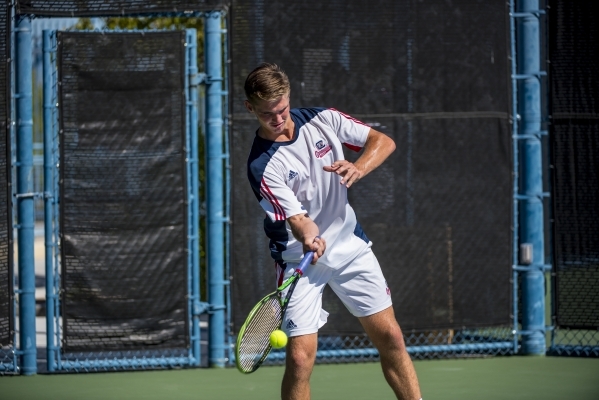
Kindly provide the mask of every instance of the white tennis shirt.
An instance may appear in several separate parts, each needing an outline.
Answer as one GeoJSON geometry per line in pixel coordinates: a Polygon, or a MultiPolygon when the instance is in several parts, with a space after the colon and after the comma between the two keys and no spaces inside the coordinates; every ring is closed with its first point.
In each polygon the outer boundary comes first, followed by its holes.
{"type": "Polygon", "coordinates": [[[275,260],[285,262],[299,262],[303,254],[302,245],[294,237],[286,219],[297,214],[307,214],[319,227],[320,235],[327,241],[327,250],[317,263],[335,268],[370,245],[347,198],[347,188],[339,182],[343,179],[336,174],[324,171],[323,167],[345,158],[342,148],[343,144],[358,152],[365,144],[370,127],[359,121],[334,109],[314,108],[299,108],[290,110],[290,116],[296,125],[293,140],[285,142],[275,142],[261,138],[256,134],[247,164],[248,177],[254,193],[266,214],[264,225],[265,233],[269,237],[271,254],[275,260]]]}

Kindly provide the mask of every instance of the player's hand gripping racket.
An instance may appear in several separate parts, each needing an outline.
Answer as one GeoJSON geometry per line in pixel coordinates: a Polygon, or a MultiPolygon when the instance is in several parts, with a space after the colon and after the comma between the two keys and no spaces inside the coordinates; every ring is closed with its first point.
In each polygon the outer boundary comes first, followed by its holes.
{"type": "Polygon", "coordinates": [[[270,338],[271,333],[275,330],[280,329],[284,315],[295,287],[303,272],[307,265],[309,265],[313,258],[313,252],[308,252],[304,256],[292,276],[285,281],[276,291],[266,296],[252,309],[241,328],[236,343],[236,365],[240,372],[245,373],[251,373],[257,370],[269,353],[271,349],[270,338]],[[284,299],[281,296],[281,292],[289,287],[287,294],[284,299]]]}

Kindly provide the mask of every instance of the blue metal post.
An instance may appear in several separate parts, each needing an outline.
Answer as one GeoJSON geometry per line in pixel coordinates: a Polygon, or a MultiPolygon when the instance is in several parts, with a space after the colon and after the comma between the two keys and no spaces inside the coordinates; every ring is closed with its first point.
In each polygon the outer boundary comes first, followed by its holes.
{"type": "MultiPolygon", "coordinates": [[[[53,83],[53,99],[56,100],[56,107],[53,111],[52,121],[53,125],[52,147],[53,153],[53,164],[55,169],[53,177],[53,191],[54,197],[52,203],[53,207],[52,218],[52,234],[53,242],[56,246],[53,256],[54,312],[55,317],[60,315],[60,253],[58,250],[58,244],[60,241],[60,206],[59,202],[60,190],[59,182],[60,183],[58,167],[60,163],[58,132],[59,134],[59,125],[58,116],[61,105],[58,101],[58,74],[56,64],[54,62],[53,83]]],[[[54,328],[55,334],[53,343],[56,347],[55,357],[57,365],[56,369],[61,371],[61,354],[60,350],[61,346],[61,325],[57,319],[54,320],[54,328]]],[[[57,49],[57,34],[55,30],[52,39],[52,46],[55,50],[55,58],[57,58],[56,47],[57,49]]]]}
{"type": "Polygon", "coordinates": [[[34,237],[34,218],[33,167],[32,73],[32,59],[31,20],[26,17],[20,17],[16,23],[15,33],[16,37],[16,80],[15,96],[16,100],[17,168],[17,192],[16,196],[17,210],[19,290],[19,315],[21,370],[24,375],[32,375],[37,373],[36,355],[35,296],[34,237]]]}
{"type": "Polygon", "coordinates": [[[518,99],[520,120],[519,125],[519,135],[527,138],[521,141],[522,187],[524,198],[521,209],[520,222],[520,242],[532,244],[533,254],[532,265],[523,273],[522,286],[522,328],[523,332],[522,343],[522,354],[545,354],[546,349],[545,336],[545,282],[543,270],[544,264],[544,239],[542,161],[541,130],[540,34],[540,25],[538,17],[534,14],[539,8],[539,0],[519,0],[517,12],[530,14],[517,19],[517,54],[518,74],[522,77],[518,89],[518,99]]]}
{"type": "MultiPolygon", "coordinates": [[[[514,76],[517,75],[516,52],[516,34],[515,19],[513,16],[515,12],[515,0],[510,0],[510,13],[512,17],[510,19],[510,59],[512,79],[512,116],[511,116],[513,144],[513,190],[512,241],[512,266],[518,265],[519,219],[519,203],[518,199],[519,193],[519,143],[517,138],[519,128],[517,116],[518,112],[517,92],[518,93],[517,81],[514,76]]],[[[512,289],[512,307],[513,329],[513,352],[515,355],[518,351],[518,335],[515,333],[519,330],[518,321],[518,281],[519,273],[514,269],[512,272],[512,278],[513,282],[512,289]]]]}
{"type": "Polygon", "coordinates": [[[53,212],[55,196],[53,182],[54,163],[53,158],[53,142],[54,130],[53,111],[55,107],[53,103],[53,79],[52,56],[53,48],[51,36],[52,32],[48,30],[43,30],[43,108],[44,178],[44,204],[45,248],[46,298],[46,325],[47,347],[47,368],[49,372],[55,371],[55,353],[57,349],[54,342],[55,336],[54,328],[55,318],[55,303],[57,299],[54,284],[54,266],[53,262],[56,244],[53,239],[53,212]]]}
{"type": "Polygon", "coordinates": [[[221,17],[220,12],[214,12],[207,15],[205,22],[206,103],[206,141],[207,161],[206,166],[207,188],[207,262],[209,283],[208,288],[209,301],[211,309],[209,320],[209,365],[215,367],[225,367],[225,314],[224,299],[225,295],[224,266],[223,191],[223,152],[222,79],[222,40],[221,17]]]}
{"type": "MultiPolygon", "coordinates": [[[[187,64],[188,98],[188,114],[190,142],[189,156],[190,188],[189,187],[190,195],[191,221],[190,226],[191,230],[190,234],[191,266],[191,293],[192,305],[200,301],[199,250],[199,185],[198,128],[198,89],[197,44],[196,29],[188,29],[186,32],[186,39],[188,60],[187,64]]],[[[200,364],[200,342],[199,315],[194,312],[192,322],[192,354],[196,366],[200,364]]]]}
{"type": "MultiPolygon", "coordinates": [[[[225,24],[224,37],[224,75],[223,111],[225,118],[224,128],[225,152],[224,158],[225,162],[225,214],[226,222],[225,229],[225,276],[230,277],[230,267],[231,253],[230,248],[231,240],[231,195],[231,172],[232,168],[230,154],[230,145],[229,136],[230,130],[229,107],[229,66],[230,62],[228,48],[229,43],[227,34],[229,26],[229,22],[230,14],[224,20],[225,24]]],[[[231,365],[232,359],[231,355],[232,349],[231,322],[231,306],[226,308],[225,330],[228,351],[227,356],[231,365]]],[[[230,284],[225,287],[226,304],[231,305],[231,289],[230,284]]]]}

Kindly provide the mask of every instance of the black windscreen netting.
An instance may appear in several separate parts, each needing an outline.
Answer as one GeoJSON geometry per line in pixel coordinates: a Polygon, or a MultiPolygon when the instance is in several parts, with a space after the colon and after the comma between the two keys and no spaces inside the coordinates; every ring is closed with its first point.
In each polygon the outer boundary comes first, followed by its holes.
{"type": "Polygon", "coordinates": [[[16,0],[16,9],[19,14],[30,14],[50,16],[65,16],[69,17],[78,16],[99,16],[135,14],[184,12],[187,11],[204,11],[224,8],[223,7],[229,3],[222,0],[114,0],[110,1],[102,0],[16,0]]]}
{"type": "Polygon", "coordinates": [[[7,61],[10,56],[8,43],[10,35],[9,29],[10,19],[6,1],[0,4],[0,346],[8,346],[12,339],[11,329],[12,325],[12,303],[11,299],[12,283],[12,267],[11,257],[12,245],[11,240],[12,234],[11,208],[10,169],[10,132],[8,123],[10,116],[9,107],[10,101],[9,80],[9,65],[7,61]]]}
{"type": "Polygon", "coordinates": [[[553,194],[555,227],[554,232],[555,267],[556,271],[557,325],[566,328],[599,329],[599,181],[599,63],[599,31],[594,4],[586,2],[550,1],[549,27],[550,79],[552,157],[554,176],[553,194]]]}
{"type": "Polygon", "coordinates": [[[58,33],[58,51],[61,164],[60,204],[63,295],[64,348],[70,351],[185,347],[189,341],[187,325],[187,217],[185,159],[184,32],[144,33],[63,33],[58,33]]]}
{"type": "MultiPolygon", "coordinates": [[[[291,78],[291,107],[310,106],[333,107],[358,118],[394,138],[398,149],[384,165],[350,189],[350,201],[366,234],[370,238],[391,289],[398,319],[404,329],[455,328],[510,324],[511,228],[512,205],[511,144],[507,12],[505,3],[480,1],[432,2],[403,1],[331,1],[307,5],[297,1],[258,1],[233,1],[232,33],[233,83],[233,126],[232,133],[234,234],[233,239],[233,323],[237,331],[254,303],[275,287],[274,272],[262,226],[264,215],[246,180],[246,161],[257,124],[244,109],[243,83],[248,73],[262,61],[280,64],[291,78]]],[[[362,329],[333,294],[326,290],[323,307],[331,313],[322,333],[353,333],[362,329]]],[[[355,160],[356,154],[349,151],[347,157],[355,160]]]]}

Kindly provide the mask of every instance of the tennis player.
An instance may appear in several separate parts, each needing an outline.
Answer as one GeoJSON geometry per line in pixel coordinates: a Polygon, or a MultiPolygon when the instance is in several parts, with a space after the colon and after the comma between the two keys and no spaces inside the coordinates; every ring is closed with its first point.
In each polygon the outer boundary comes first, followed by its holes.
{"type": "Polygon", "coordinates": [[[377,260],[371,249],[372,244],[362,230],[347,197],[348,189],[380,165],[395,149],[394,140],[336,109],[314,108],[290,109],[290,84],[287,76],[277,65],[264,63],[250,73],[245,81],[246,109],[255,115],[259,124],[247,164],[248,177],[255,196],[266,214],[264,229],[270,240],[270,249],[275,262],[278,285],[291,275],[305,252],[314,251],[314,258],[292,295],[282,326],[288,337],[286,364],[281,393],[283,399],[310,399],[310,378],[316,358],[318,329],[326,323],[328,314],[322,307],[322,296],[325,285],[329,285],[351,313],[358,318],[369,337],[379,351],[384,376],[399,399],[417,400],[421,398],[418,380],[393,311],[390,292],[377,260]],[[362,153],[355,163],[344,160],[343,145],[362,153]]]}

